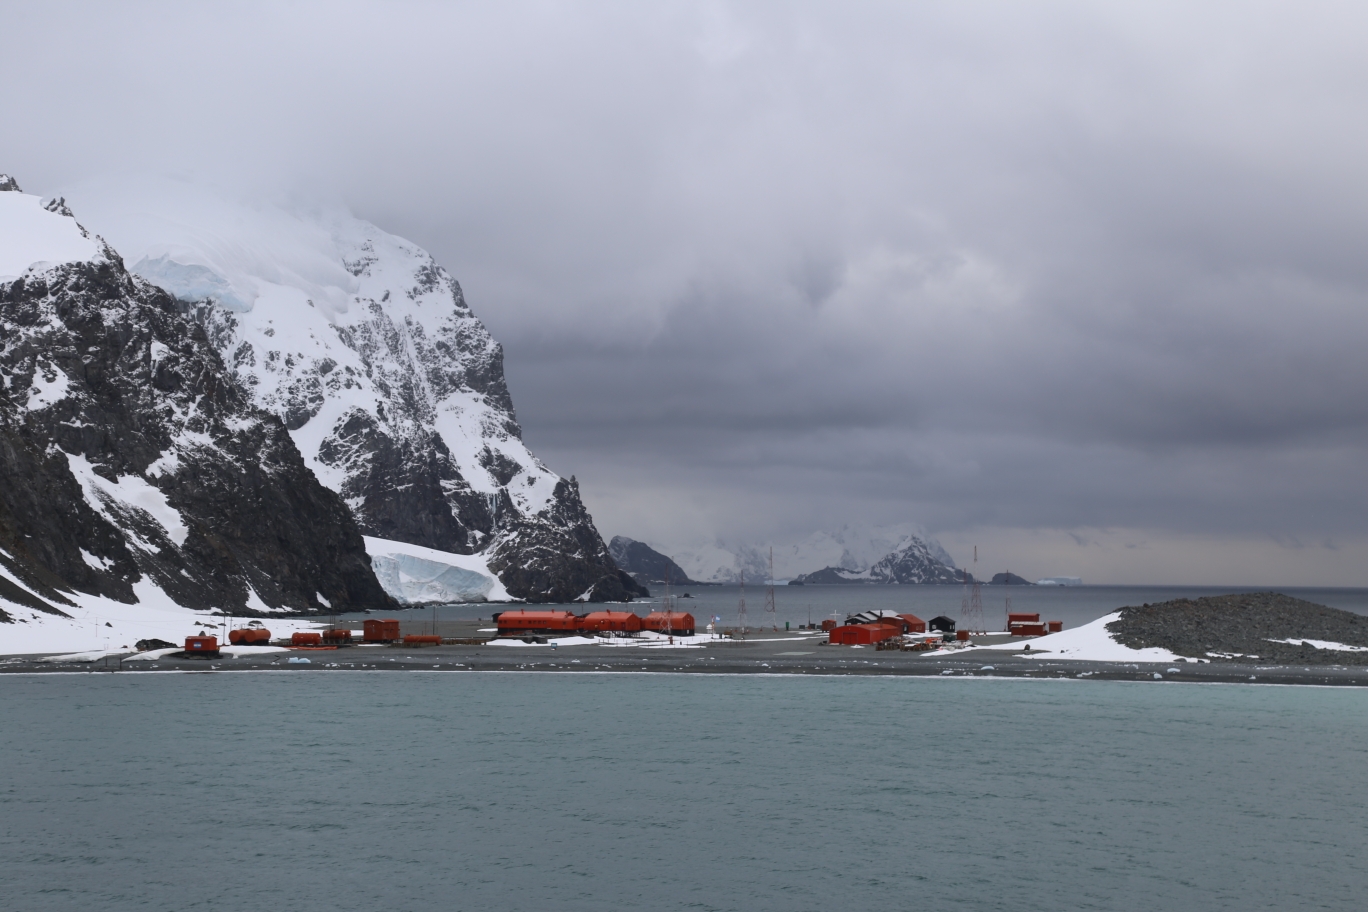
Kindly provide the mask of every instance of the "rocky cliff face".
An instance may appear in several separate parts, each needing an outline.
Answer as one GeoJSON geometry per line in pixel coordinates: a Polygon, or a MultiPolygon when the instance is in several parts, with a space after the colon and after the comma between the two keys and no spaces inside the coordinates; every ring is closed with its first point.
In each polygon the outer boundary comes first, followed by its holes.
{"type": "Polygon", "coordinates": [[[562,480],[525,447],[504,376],[502,350],[468,307],[459,284],[421,248],[348,215],[309,215],[243,207],[193,195],[142,200],[141,209],[157,215],[131,225],[107,208],[111,236],[134,262],[133,271],[170,292],[200,323],[234,379],[257,406],[280,418],[318,479],[343,498],[365,535],[457,555],[479,555],[510,596],[531,601],[624,601],[643,590],[617,568],[587,512],[574,479],[562,480]]]}
{"type": "Polygon", "coordinates": [[[59,200],[42,210],[11,181],[0,195],[0,244],[13,251],[38,237],[48,246],[0,260],[0,494],[0,566],[10,578],[0,596],[52,614],[82,593],[129,604],[157,588],[182,607],[251,613],[283,609],[310,612],[393,606],[373,575],[359,530],[342,500],[315,480],[279,418],[254,406],[226,368],[206,334],[166,292],[130,274],[115,251],[82,229],[59,200]]]}
{"type": "Polygon", "coordinates": [[[690,584],[697,585],[673,559],[643,543],[623,536],[614,536],[609,545],[609,550],[618,566],[643,585],[650,583],[690,584]]]}
{"type": "Polygon", "coordinates": [[[857,571],[839,567],[830,567],[798,577],[793,582],[805,584],[848,583],[918,584],[958,583],[966,581],[965,574],[948,566],[934,556],[929,546],[918,536],[908,536],[897,548],[864,571],[857,571]]]}

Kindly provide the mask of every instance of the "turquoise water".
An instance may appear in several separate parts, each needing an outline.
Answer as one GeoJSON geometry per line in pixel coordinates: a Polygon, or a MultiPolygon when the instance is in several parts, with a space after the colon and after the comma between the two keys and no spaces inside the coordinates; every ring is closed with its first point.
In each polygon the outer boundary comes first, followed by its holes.
{"type": "Polygon", "coordinates": [[[0,886],[7,909],[452,910],[1358,909],[1364,906],[1368,795],[1368,693],[1331,689],[986,680],[341,672],[308,674],[13,676],[0,679],[0,886]]]}

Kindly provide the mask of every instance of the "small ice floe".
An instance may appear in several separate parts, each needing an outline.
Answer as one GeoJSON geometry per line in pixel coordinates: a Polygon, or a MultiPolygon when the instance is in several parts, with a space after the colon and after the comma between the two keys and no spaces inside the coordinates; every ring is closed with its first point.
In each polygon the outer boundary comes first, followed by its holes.
{"type": "Polygon", "coordinates": [[[943,676],[949,675],[953,675],[954,671],[950,669],[946,669],[939,673],[943,676]]]}
{"type": "Polygon", "coordinates": [[[311,664],[311,660],[309,658],[297,657],[292,657],[287,660],[287,664],[311,664]]]}
{"type": "Polygon", "coordinates": [[[1170,674],[1175,674],[1180,673],[1180,668],[1172,667],[1167,669],[1165,673],[1170,674]]]}
{"type": "Polygon", "coordinates": [[[1157,672],[1153,674],[1153,678],[1157,680],[1161,680],[1163,679],[1163,675],[1157,672]]]}
{"type": "Polygon", "coordinates": [[[985,665],[980,668],[980,671],[994,671],[995,667],[991,665],[985,665]]]}

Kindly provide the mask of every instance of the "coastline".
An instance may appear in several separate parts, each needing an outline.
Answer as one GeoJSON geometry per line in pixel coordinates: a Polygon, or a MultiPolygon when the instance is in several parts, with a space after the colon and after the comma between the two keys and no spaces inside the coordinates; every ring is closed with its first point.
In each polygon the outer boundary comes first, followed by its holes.
{"type": "Polygon", "coordinates": [[[1046,679],[1368,687],[1368,667],[1335,665],[1310,666],[1175,662],[1124,662],[1057,659],[1039,651],[1032,657],[999,649],[974,648],[947,655],[852,649],[796,637],[720,644],[705,649],[657,647],[621,649],[593,645],[517,647],[478,645],[424,647],[358,646],[328,652],[278,653],[209,660],[164,657],[151,661],[130,662],[113,656],[93,661],[54,662],[42,656],[0,656],[0,675],[197,673],[292,672],[511,672],[557,674],[590,673],[629,673],[798,676],[893,676],[953,678],[1046,679]]]}

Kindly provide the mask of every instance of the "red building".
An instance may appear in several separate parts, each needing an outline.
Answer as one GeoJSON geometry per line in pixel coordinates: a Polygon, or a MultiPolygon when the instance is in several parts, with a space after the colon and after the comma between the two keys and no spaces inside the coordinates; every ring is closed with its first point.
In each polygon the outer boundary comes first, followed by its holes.
{"type": "Polygon", "coordinates": [[[695,632],[695,619],[691,614],[674,612],[669,613],[654,611],[642,620],[642,629],[681,636],[693,636],[695,632]]]}
{"type": "Polygon", "coordinates": [[[844,625],[830,631],[829,643],[839,645],[870,645],[900,636],[905,632],[906,622],[894,622],[894,619],[886,619],[870,624],[844,625]]]}
{"type": "MultiPolygon", "coordinates": [[[[572,612],[565,610],[540,610],[516,609],[501,612],[493,616],[500,635],[513,635],[535,633],[572,633],[579,629],[580,620],[572,612]]],[[[600,612],[606,614],[612,612],[600,612]]]]}
{"type": "Polygon", "coordinates": [[[217,636],[204,636],[190,636],[186,638],[184,652],[192,654],[211,655],[215,656],[219,654],[219,648],[217,636]]]}
{"type": "Polygon", "coordinates": [[[643,629],[641,618],[632,612],[618,611],[598,611],[587,614],[581,619],[579,629],[588,632],[637,632],[643,629]]]}
{"type": "Polygon", "coordinates": [[[363,621],[363,641],[369,643],[386,643],[400,639],[400,622],[396,619],[368,619],[363,621]]]}

